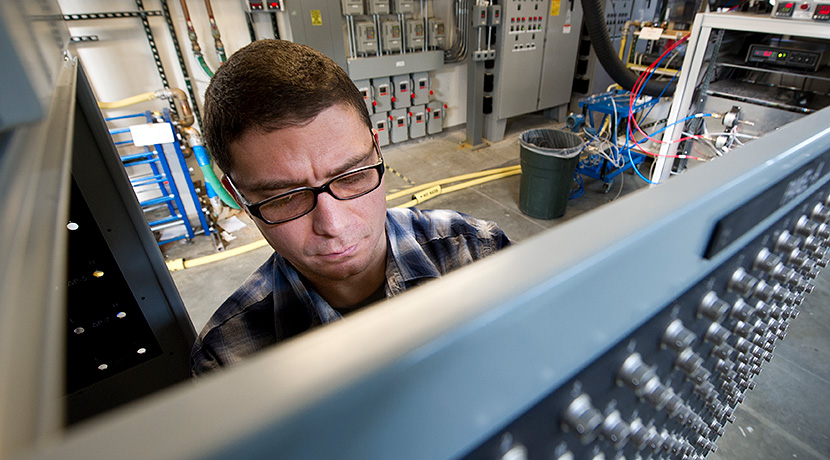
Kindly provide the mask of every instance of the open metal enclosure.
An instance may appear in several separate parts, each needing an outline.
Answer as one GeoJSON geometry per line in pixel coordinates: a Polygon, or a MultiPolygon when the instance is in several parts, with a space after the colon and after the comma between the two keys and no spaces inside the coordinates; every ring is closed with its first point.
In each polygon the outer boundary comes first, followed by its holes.
{"type": "Polygon", "coordinates": [[[52,1],[35,4],[3,4],[0,19],[0,35],[5,39],[0,55],[6,66],[3,75],[3,115],[0,136],[0,188],[6,201],[0,219],[3,237],[0,243],[0,321],[0,449],[3,458],[62,438],[68,425],[184,380],[189,376],[188,355],[196,335],[131,188],[81,66],[65,49],[69,37],[59,20],[58,7],[52,1]]]}

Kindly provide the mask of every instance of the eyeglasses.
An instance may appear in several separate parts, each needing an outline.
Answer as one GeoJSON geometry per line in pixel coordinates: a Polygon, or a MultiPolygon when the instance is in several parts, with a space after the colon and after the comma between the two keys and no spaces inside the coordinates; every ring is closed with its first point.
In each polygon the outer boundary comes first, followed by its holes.
{"type": "Polygon", "coordinates": [[[338,175],[319,187],[302,187],[253,203],[247,201],[237,188],[228,174],[228,181],[236,194],[252,215],[269,224],[281,224],[299,218],[309,213],[316,207],[318,194],[327,193],[336,199],[342,201],[354,199],[366,195],[379,187],[384,171],[384,162],[379,147],[373,133],[372,137],[373,147],[378,156],[379,160],[376,164],[357,168],[338,175]]]}

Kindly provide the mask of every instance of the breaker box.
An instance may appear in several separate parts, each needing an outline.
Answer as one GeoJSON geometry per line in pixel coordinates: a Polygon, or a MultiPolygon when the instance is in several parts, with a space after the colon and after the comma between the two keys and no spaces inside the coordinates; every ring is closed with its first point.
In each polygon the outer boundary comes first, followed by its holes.
{"type": "Polygon", "coordinates": [[[403,108],[410,107],[412,104],[411,97],[410,78],[408,74],[404,75],[392,76],[392,85],[394,93],[392,96],[392,103],[395,108],[403,108]]]}
{"type": "Polygon", "coordinates": [[[428,18],[429,42],[429,47],[437,49],[446,49],[446,31],[444,21],[439,18],[428,18]]]}
{"type": "Polygon", "coordinates": [[[371,93],[372,93],[370,80],[366,79],[362,80],[358,80],[353,82],[358,89],[363,98],[369,113],[370,114],[374,113],[373,98],[372,100],[371,93]]]}
{"type": "Polygon", "coordinates": [[[429,73],[427,72],[412,73],[413,88],[412,91],[413,92],[412,103],[413,105],[426,104],[428,103],[431,95],[429,73]]]}
{"type": "Polygon", "coordinates": [[[423,22],[412,20],[406,23],[406,44],[408,48],[414,50],[423,49],[425,42],[425,32],[423,22]]]}
{"type": "Polygon", "coordinates": [[[385,112],[375,114],[370,117],[373,128],[377,131],[379,147],[389,145],[390,142],[388,125],[389,119],[389,114],[385,112]]]}
{"type": "Polygon", "coordinates": [[[390,7],[389,0],[367,0],[366,4],[367,10],[367,14],[378,14],[378,15],[390,13],[390,7]]]}
{"type": "Polygon", "coordinates": [[[382,33],[381,37],[382,39],[382,48],[385,53],[402,52],[402,39],[401,26],[399,21],[393,19],[391,20],[385,20],[381,23],[382,33]]]}
{"type": "Polygon", "coordinates": [[[423,137],[426,135],[427,115],[425,105],[417,105],[412,107],[409,113],[410,120],[409,127],[409,137],[414,139],[415,138],[423,137]]]}
{"type": "Polygon", "coordinates": [[[400,108],[402,109],[396,109],[389,112],[389,118],[391,127],[390,130],[390,139],[392,143],[400,143],[408,140],[408,109],[400,108]]]}
{"type": "Polygon", "coordinates": [[[364,9],[363,0],[341,0],[341,9],[344,15],[360,15],[364,14],[364,9]]]}
{"type": "Polygon", "coordinates": [[[393,13],[400,14],[415,14],[415,2],[411,0],[392,0],[392,7],[393,13]]]}
{"type": "Polygon", "coordinates": [[[389,77],[379,77],[371,80],[372,84],[372,89],[374,100],[374,108],[376,113],[385,112],[392,110],[391,93],[391,85],[389,77]]]}
{"type": "Polygon", "coordinates": [[[377,45],[377,41],[376,30],[374,24],[368,21],[356,22],[357,42],[357,52],[364,55],[372,54],[376,54],[378,50],[377,45]]]}
{"type": "Polygon", "coordinates": [[[427,125],[427,133],[431,135],[439,133],[443,130],[444,111],[446,107],[444,103],[440,101],[433,101],[427,104],[427,114],[428,118],[427,125]]]}

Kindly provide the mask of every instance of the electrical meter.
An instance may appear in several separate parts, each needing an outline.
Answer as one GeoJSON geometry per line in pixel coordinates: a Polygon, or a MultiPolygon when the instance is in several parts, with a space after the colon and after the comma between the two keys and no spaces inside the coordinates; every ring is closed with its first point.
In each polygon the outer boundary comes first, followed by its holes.
{"type": "Polygon", "coordinates": [[[399,14],[415,14],[415,2],[412,0],[392,0],[392,9],[394,13],[399,14]]]}
{"type": "Polygon", "coordinates": [[[393,52],[400,52],[402,49],[402,37],[400,21],[394,20],[384,20],[381,24],[382,36],[382,48],[384,52],[392,53],[393,52]]]}
{"type": "Polygon", "coordinates": [[[390,14],[390,9],[389,0],[367,0],[366,4],[367,10],[367,14],[390,14]]]}
{"type": "Polygon", "coordinates": [[[363,0],[341,0],[341,7],[343,15],[360,15],[364,14],[364,9],[363,0]]]}
{"type": "Polygon", "coordinates": [[[430,47],[441,49],[445,49],[446,37],[446,32],[443,20],[439,18],[428,18],[429,42],[430,47]]]}
{"type": "Polygon", "coordinates": [[[424,24],[419,21],[408,21],[406,24],[406,43],[408,48],[413,49],[418,49],[423,48],[424,44],[425,31],[424,30],[424,24]]]}
{"type": "Polygon", "coordinates": [[[356,22],[357,38],[357,52],[363,54],[376,53],[378,49],[377,46],[377,41],[376,30],[374,24],[366,21],[356,22]]]}
{"type": "Polygon", "coordinates": [[[812,0],[784,1],[779,0],[776,4],[771,14],[773,18],[788,19],[809,20],[823,22],[830,21],[830,5],[827,1],[819,2],[812,0]]]}

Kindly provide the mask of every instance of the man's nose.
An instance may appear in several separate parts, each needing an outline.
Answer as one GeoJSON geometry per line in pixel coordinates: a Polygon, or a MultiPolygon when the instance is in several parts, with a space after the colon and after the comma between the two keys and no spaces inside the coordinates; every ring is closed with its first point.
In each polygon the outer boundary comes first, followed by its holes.
{"type": "Polygon", "coordinates": [[[336,236],[340,235],[348,223],[348,210],[344,202],[336,199],[328,193],[320,193],[317,198],[317,203],[315,208],[311,214],[312,216],[313,230],[316,234],[326,236],[336,236]]]}

